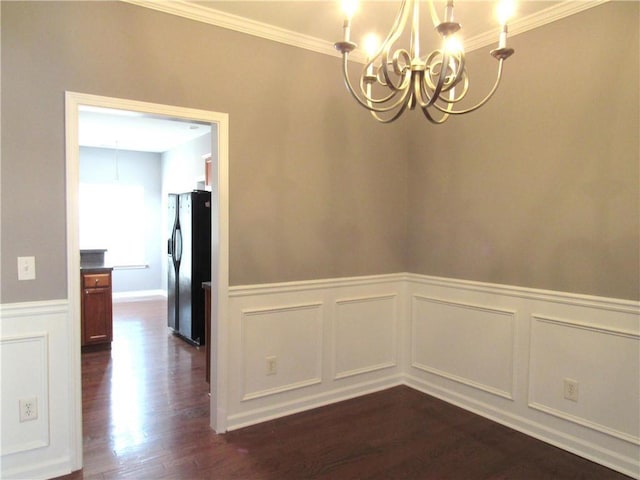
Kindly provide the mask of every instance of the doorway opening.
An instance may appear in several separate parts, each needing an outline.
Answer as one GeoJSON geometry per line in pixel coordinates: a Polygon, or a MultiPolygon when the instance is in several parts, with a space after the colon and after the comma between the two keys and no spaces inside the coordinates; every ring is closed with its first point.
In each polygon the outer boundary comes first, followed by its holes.
{"type": "Polygon", "coordinates": [[[79,140],[80,110],[85,109],[110,109],[130,112],[134,115],[211,125],[217,132],[216,141],[211,141],[211,155],[216,161],[211,162],[211,291],[210,313],[211,317],[211,329],[208,341],[210,345],[211,379],[210,426],[218,433],[226,431],[225,405],[226,391],[226,353],[224,340],[227,331],[226,316],[228,289],[228,114],[129,100],[66,92],[66,176],[67,226],[67,262],[68,294],[70,309],[71,337],[69,341],[72,370],[71,374],[74,401],[71,406],[75,441],[73,446],[76,468],[82,468],[82,396],[80,342],[80,275],[79,210],[80,149],[79,140]]]}

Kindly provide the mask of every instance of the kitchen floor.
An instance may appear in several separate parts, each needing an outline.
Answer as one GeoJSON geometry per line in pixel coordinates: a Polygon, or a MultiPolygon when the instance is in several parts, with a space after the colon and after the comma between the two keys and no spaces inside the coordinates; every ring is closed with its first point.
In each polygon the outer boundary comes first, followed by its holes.
{"type": "Polygon", "coordinates": [[[82,353],[84,470],[67,478],[149,478],[164,470],[166,462],[181,456],[180,439],[209,437],[213,439],[217,437],[209,427],[209,404],[208,385],[205,380],[205,347],[194,347],[170,333],[166,325],[167,311],[166,301],[154,300],[141,302],[117,303],[113,304],[114,336],[111,350],[96,350],[82,353]]]}

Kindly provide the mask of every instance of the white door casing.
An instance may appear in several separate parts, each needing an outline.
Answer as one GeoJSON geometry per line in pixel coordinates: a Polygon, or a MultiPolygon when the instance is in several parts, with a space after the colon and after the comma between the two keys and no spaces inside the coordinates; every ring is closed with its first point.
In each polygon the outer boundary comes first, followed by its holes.
{"type": "Polygon", "coordinates": [[[218,433],[226,432],[227,350],[226,352],[228,290],[229,286],[229,257],[228,253],[229,211],[228,169],[229,161],[229,114],[202,110],[71,92],[65,92],[66,165],[67,263],[67,281],[70,323],[69,376],[73,399],[69,406],[69,416],[73,421],[69,428],[71,432],[69,450],[73,452],[72,459],[75,469],[82,469],[82,403],[80,325],[80,269],[78,207],[79,163],[79,110],[81,106],[89,106],[132,111],[148,114],[216,124],[218,131],[217,145],[212,145],[212,149],[217,149],[218,161],[213,167],[212,216],[212,270],[211,337],[215,340],[211,344],[211,384],[210,425],[218,433]]]}

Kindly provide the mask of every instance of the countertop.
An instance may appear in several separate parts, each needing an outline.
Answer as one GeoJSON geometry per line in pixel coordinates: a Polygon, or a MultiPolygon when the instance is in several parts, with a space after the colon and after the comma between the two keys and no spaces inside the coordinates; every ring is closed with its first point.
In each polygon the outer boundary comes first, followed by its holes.
{"type": "Polygon", "coordinates": [[[92,263],[86,263],[80,265],[80,271],[83,273],[104,273],[112,271],[113,267],[109,265],[92,263]]]}

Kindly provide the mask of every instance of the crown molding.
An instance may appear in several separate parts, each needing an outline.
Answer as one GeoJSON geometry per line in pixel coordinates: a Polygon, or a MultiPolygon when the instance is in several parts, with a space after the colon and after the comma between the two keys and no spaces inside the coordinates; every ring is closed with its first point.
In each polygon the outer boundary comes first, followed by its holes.
{"type": "MultiPolygon", "coordinates": [[[[327,55],[341,57],[330,42],[314,37],[294,32],[289,30],[210,8],[183,0],[119,0],[124,2],[232,30],[327,55]]],[[[584,1],[565,1],[542,10],[536,13],[519,19],[509,24],[509,32],[511,37],[545,25],[605,3],[612,0],[586,0],[584,1]]],[[[465,39],[465,50],[469,52],[495,43],[497,38],[496,31],[488,32],[465,39]]],[[[361,63],[365,63],[366,59],[363,53],[355,51],[350,54],[349,59],[361,63]]]]}
{"type": "MultiPolygon", "coordinates": [[[[278,27],[196,4],[183,0],[120,0],[124,2],[205,23],[270,40],[319,53],[336,57],[341,57],[340,53],[336,51],[332,43],[318,38],[302,34],[278,27]]],[[[355,59],[364,63],[365,57],[360,58],[356,53],[355,59]]],[[[354,58],[353,54],[349,57],[354,58]]]]}
{"type": "MultiPolygon", "coordinates": [[[[560,3],[549,7],[527,16],[515,20],[509,23],[509,36],[511,37],[543,26],[608,2],[612,0],[589,0],[585,1],[564,1],[560,3]]],[[[496,43],[498,38],[496,31],[490,31],[465,39],[464,44],[466,51],[473,51],[496,43]]]]}

